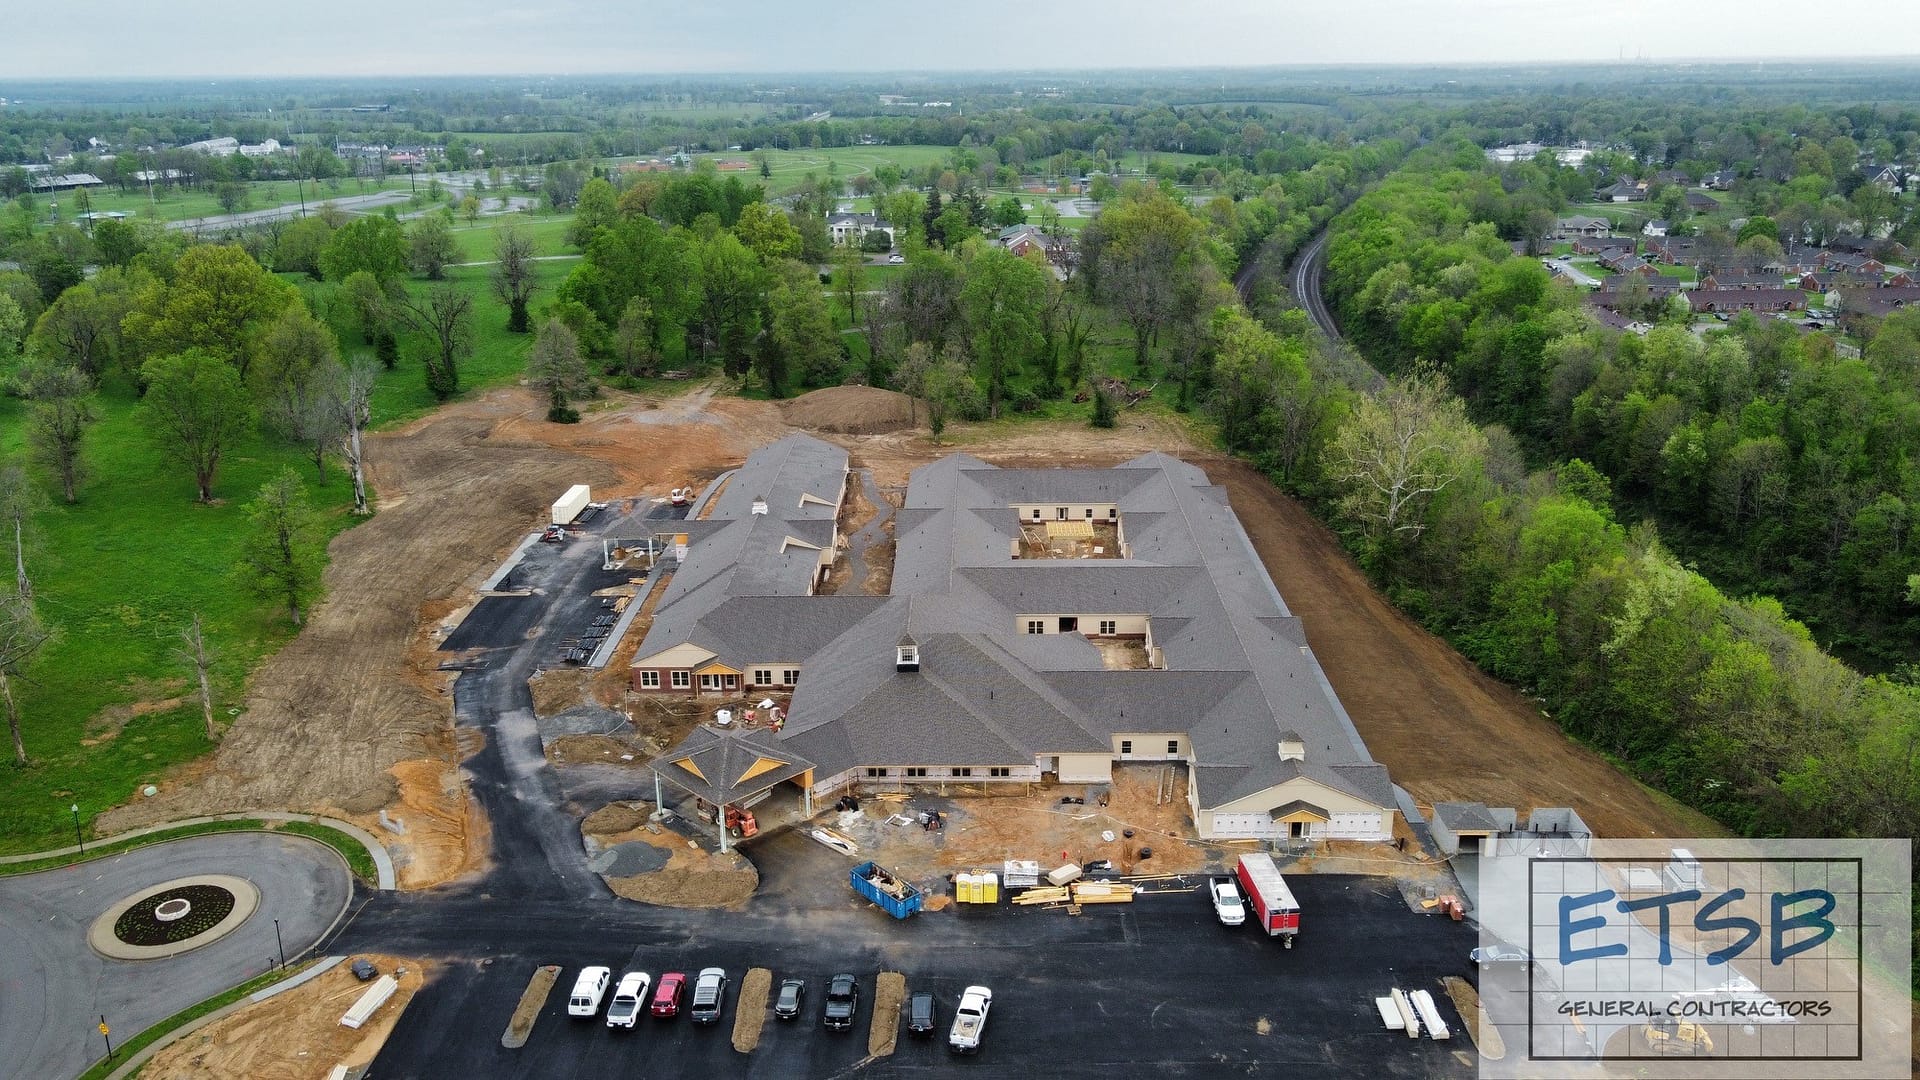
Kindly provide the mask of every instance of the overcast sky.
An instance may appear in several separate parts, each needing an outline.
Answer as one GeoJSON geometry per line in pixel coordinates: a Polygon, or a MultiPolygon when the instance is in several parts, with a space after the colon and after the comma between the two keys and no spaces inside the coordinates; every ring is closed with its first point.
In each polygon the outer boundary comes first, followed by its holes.
{"type": "Polygon", "coordinates": [[[1232,66],[1316,63],[1438,63],[1573,60],[1875,56],[1920,56],[1920,15],[1915,0],[1847,0],[1825,4],[1783,0],[1106,0],[1097,3],[1045,4],[1022,0],[848,0],[824,5],[762,0],[519,0],[333,0],[299,5],[263,0],[0,0],[0,77],[288,76],[525,73],[683,73],[1232,66]]]}

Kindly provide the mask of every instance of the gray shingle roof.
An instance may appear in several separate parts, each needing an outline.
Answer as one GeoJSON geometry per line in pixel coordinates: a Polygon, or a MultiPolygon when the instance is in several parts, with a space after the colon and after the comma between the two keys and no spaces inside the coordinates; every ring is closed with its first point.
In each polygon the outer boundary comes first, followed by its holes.
{"type": "MultiPolygon", "coordinates": [[[[959,454],[916,470],[896,522],[896,555],[891,598],[716,599],[689,621],[670,611],[658,616],[645,648],[667,633],[698,636],[705,647],[803,666],[781,738],[818,765],[817,780],[863,766],[1031,765],[1038,757],[1062,753],[1108,753],[1117,733],[1182,733],[1193,750],[1195,789],[1203,808],[1216,807],[1300,777],[1389,809],[1396,803],[1386,772],[1352,738],[1306,644],[1305,629],[1275,592],[1221,490],[1196,466],[1156,452],[1109,470],[998,469],[959,454]],[[1011,506],[1054,502],[1115,504],[1131,558],[1098,560],[1014,560],[1011,543],[1020,529],[1011,506]],[[1106,670],[1098,650],[1080,633],[1026,634],[1017,619],[1025,615],[1145,615],[1166,670],[1106,670]],[[907,637],[920,644],[919,671],[896,672],[894,647],[907,637]],[[1298,734],[1306,759],[1281,760],[1277,746],[1284,734],[1298,734]]],[[[805,472],[816,486],[845,462],[795,436],[758,453],[754,479],[737,490],[798,490],[786,479],[805,472]]],[[[714,572],[688,595],[710,590],[740,595],[741,586],[714,572]]],[[[701,546],[724,551],[725,530],[701,546]]]]}

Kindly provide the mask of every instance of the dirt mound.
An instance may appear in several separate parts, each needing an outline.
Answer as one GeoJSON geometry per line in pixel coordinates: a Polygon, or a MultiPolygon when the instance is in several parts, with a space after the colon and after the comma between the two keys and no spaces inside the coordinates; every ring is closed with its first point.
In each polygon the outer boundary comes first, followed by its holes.
{"type": "Polygon", "coordinates": [[[884,970],[877,977],[869,1037],[869,1057],[889,1056],[896,1049],[901,1007],[905,999],[907,986],[904,974],[884,970]]]}
{"type": "Polygon", "coordinates": [[[916,425],[914,399],[897,392],[866,386],[828,387],[808,393],[784,403],[781,408],[786,422],[792,426],[816,431],[855,435],[874,435],[910,429],[916,425]]]}
{"type": "Polygon", "coordinates": [[[761,1038],[772,981],[772,972],[768,968],[757,967],[749,970],[742,982],[735,1008],[736,1018],[732,1036],[732,1046],[737,1052],[748,1053],[757,1047],[761,1038]]]}
{"type": "Polygon", "coordinates": [[[602,878],[615,894],[629,900],[661,906],[692,908],[730,907],[750,899],[758,885],[758,873],[750,862],[736,852],[723,855],[706,851],[690,839],[669,830],[652,831],[643,823],[650,803],[613,803],[596,811],[582,822],[583,840],[590,856],[615,854],[602,878]],[[635,844],[657,848],[656,860],[632,858],[635,844]],[[659,868],[618,876],[623,867],[648,863],[659,868]],[[632,819],[633,826],[612,832],[611,827],[632,819]]]}
{"type": "Polygon", "coordinates": [[[607,805],[587,816],[581,824],[582,832],[591,835],[609,835],[628,832],[641,826],[646,816],[644,812],[629,804],[615,803],[607,805]]]}

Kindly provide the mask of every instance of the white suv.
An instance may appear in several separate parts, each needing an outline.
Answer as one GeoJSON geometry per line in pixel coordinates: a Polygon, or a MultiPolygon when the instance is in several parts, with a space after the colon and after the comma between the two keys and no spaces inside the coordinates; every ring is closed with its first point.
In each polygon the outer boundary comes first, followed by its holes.
{"type": "Polygon", "coordinates": [[[593,966],[582,969],[577,978],[569,999],[568,1014],[573,1017],[591,1018],[597,1014],[610,980],[610,968],[602,966],[593,966]]]}

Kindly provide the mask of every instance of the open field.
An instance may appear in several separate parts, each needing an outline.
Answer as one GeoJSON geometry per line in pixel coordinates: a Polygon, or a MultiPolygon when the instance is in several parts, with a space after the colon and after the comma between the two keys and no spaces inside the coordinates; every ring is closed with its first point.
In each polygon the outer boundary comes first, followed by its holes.
{"type": "MultiPolygon", "coordinates": [[[[110,185],[87,192],[93,211],[120,211],[138,217],[170,221],[190,220],[227,213],[210,190],[154,188],[151,199],[144,186],[125,193],[110,185]]],[[[299,204],[303,191],[308,207],[317,207],[328,199],[406,188],[409,180],[404,175],[364,181],[352,178],[298,185],[290,180],[246,182],[247,200],[238,211],[255,210],[299,204]]],[[[56,198],[63,219],[79,211],[78,192],[62,192],[56,198]]]]}
{"type": "MultiPolygon", "coordinates": [[[[63,630],[17,687],[33,769],[0,773],[0,851],[33,850],[72,836],[70,804],[79,803],[83,821],[208,750],[198,705],[188,690],[189,668],[175,656],[181,629],[198,610],[215,653],[215,697],[221,723],[231,722],[250,670],[292,636],[293,628],[278,609],[242,590],[229,575],[245,521],[244,505],[262,483],[287,465],[308,481],[309,497],[335,532],[351,525],[349,480],[337,462],[329,461],[324,480],[317,479],[309,457],[276,439],[254,434],[223,458],[213,506],[196,505],[188,475],[147,445],[129,386],[110,382],[100,401],[100,423],[87,434],[87,461],[92,474],[76,506],[53,505],[35,519],[43,540],[29,559],[42,614],[63,630]]],[[[487,292],[485,267],[450,270],[449,280],[476,291],[476,350],[460,369],[463,389],[477,391],[518,378],[531,337],[505,332],[505,309],[487,292]]],[[[417,360],[402,362],[380,380],[373,401],[375,424],[393,422],[434,408],[417,360]]],[[[0,397],[0,458],[20,451],[25,411],[17,398],[0,397]]],[[[566,274],[569,263],[541,263],[541,284],[549,290],[566,274]]],[[[349,353],[361,345],[351,331],[343,336],[349,353]]]]}
{"type": "Polygon", "coordinates": [[[532,239],[536,257],[571,253],[563,238],[573,216],[522,212],[481,218],[474,224],[467,224],[464,217],[456,216],[456,223],[452,228],[459,262],[490,261],[494,259],[494,244],[499,231],[511,225],[532,239]]]}

